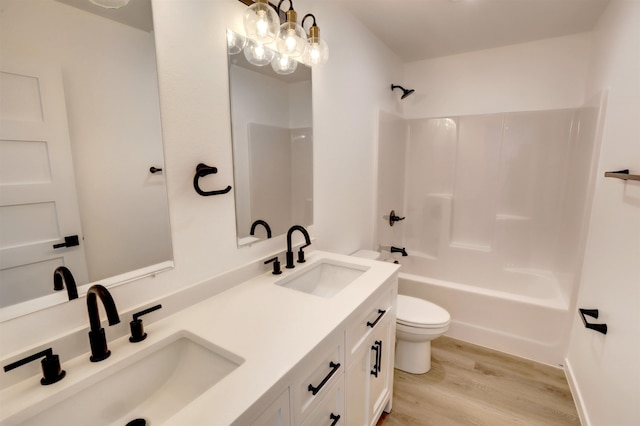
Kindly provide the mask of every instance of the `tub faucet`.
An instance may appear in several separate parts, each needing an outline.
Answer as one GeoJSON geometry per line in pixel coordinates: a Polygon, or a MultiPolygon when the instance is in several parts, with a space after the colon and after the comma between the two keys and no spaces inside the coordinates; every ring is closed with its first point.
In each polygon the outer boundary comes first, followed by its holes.
{"type": "Polygon", "coordinates": [[[114,300],[108,290],[103,285],[94,285],[89,288],[86,297],[88,314],[90,325],[89,337],[91,350],[90,362],[99,362],[109,357],[111,353],[107,346],[105,331],[101,326],[97,302],[97,297],[99,297],[103,305],[108,318],[109,325],[114,325],[120,322],[120,320],[114,300]]]}
{"type": "Polygon", "coordinates": [[[408,256],[408,255],[405,248],[399,248],[392,246],[391,245],[390,252],[393,253],[402,253],[402,256],[408,256]]]}
{"type": "Polygon", "coordinates": [[[67,290],[69,300],[72,300],[78,298],[77,288],[76,283],[72,274],[70,270],[63,266],[61,266],[55,269],[53,277],[54,283],[54,290],[57,291],[63,290],[65,285],[67,290]]]}
{"type": "Polygon", "coordinates": [[[287,237],[286,267],[286,268],[290,269],[295,267],[293,258],[292,243],[292,233],[297,230],[301,232],[304,236],[306,244],[300,248],[299,255],[299,263],[301,258],[304,262],[304,253],[302,249],[310,245],[311,243],[310,237],[308,233],[305,228],[299,225],[294,225],[288,230],[287,237]]]}
{"type": "Polygon", "coordinates": [[[255,234],[255,230],[257,226],[258,225],[262,225],[265,229],[267,233],[267,237],[268,239],[272,237],[272,232],[267,222],[263,220],[255,220],[251,226],[250,233],[253,236],[255,234]]]}

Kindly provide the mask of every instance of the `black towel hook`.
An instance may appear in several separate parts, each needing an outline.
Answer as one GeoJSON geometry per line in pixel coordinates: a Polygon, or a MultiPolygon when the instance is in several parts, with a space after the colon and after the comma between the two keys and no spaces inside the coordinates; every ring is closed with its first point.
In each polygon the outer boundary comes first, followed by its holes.
{"type": "Polygon", "coordinates": [[[224,189],[220,190],[208,191],[204,191],[200,188],[199,183],[200,178],[210,174],[215,174],[218,170],[216,167],[208,166],[203,163],[199,163],[196,167],[196,173],[194,177],[194,188],[197,193],[202,196],[218,195],[227,193],[233,188],[230,186],[228,186],[224,189]]]}

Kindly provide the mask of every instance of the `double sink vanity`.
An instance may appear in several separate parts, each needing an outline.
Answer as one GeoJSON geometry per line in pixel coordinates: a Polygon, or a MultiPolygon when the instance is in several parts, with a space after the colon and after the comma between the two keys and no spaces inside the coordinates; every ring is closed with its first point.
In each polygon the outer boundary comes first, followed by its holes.
{"type": "MultiPolygon", "coordinates": [[[[62,362],[66,378],[44,387],[36,375],[0,390],[0,425],[76,425],[204,425],[374,425],[382,412],[391,409],[398,265],[316,251],[308,254],[306,262],[275,276],[267,270],[214,295],[154,322],[145,319],[146,340],[132,344],[127,336],[109,339],[110,357],[100,362],[89,362],[89,352],[62,362]]],[[[177,293],[162,301],[165,308],[186,295],[177,293]]],[[[55,351],[57,342],[47,342],[55,351]]],[[[7,364],[20,356],[2,361],[7,364]]]]}

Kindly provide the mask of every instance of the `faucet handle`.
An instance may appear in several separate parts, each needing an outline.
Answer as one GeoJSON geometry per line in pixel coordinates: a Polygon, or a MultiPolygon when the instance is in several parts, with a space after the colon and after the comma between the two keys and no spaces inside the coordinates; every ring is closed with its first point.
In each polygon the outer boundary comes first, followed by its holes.
{"type": "Polygon", "coordinates": [[[130,323],[131,335],[128,340],[133,343],[142,341],[142,340],[146,339],[147,335],[144,331],[142,319],[138,318],[141,316],[157,310],[163,307],[160,303],[158,305],[151,307],[137,313],[133,313],[133,319],[130,323]]]}
{"type": "Polygon", "coordinates": [[[298,258],[297,262],[300,263],[306,263],[305,256],[303,249],[307,247],[312,244],[308,243],[310,244],[306,244],[300,247],[298,253],[298,258]]]}
{"type": "Polygon", "coordinates": [[[40,381],[42,385],[47,385],[55,383],[65,377],[66,373],[61,367],[58,354],[54,354],[52,348],[48,348],[48,349],[32,355],[10,364],[4,366],[4,371],[7,372],[16,368],[43,357],[41,364],[43,376],[40,381]]]}
{"type": "Polygon", "coordinates": [[[282,273],[280,265],[280,262],[277,256],[264,262],[264,264],[268,264],[272,262],[273,262],[273,270],[272,274],[274,275],[278,275],[282,273]]]}

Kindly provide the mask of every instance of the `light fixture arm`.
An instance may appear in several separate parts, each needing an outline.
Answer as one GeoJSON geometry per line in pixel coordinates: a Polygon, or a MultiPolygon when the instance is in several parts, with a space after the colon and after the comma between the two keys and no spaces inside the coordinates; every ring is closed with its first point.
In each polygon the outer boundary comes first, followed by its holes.
{"type": "Polygon", "coordinates": [[[318,26],[316,24],[316,19],[314,15],[310,13],[304,16],[301,22],[301,26],[304,28],[304,24],[306,19],[310,17],[313,19],[312,27],[318,26]]]}
{"type": "Polygon", "coordinates": [[[281,6],[284,1],[288,1],[289,5],[289,9],[287,9],[287,11],[292,10],[294,10],[294,6],[293,5],[292,0],[280,0],[279,4],[278,2],[277,11],[277,12],[280,17],[281,7],[281,6]]]}

